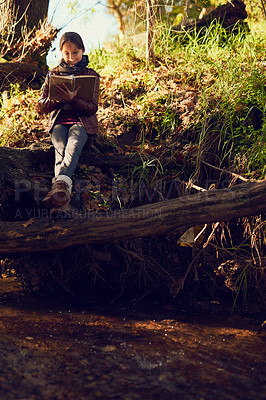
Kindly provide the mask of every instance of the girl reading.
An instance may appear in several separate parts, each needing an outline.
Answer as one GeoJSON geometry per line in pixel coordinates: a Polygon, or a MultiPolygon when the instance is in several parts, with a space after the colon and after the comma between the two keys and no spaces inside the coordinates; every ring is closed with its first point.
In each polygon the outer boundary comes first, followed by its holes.
{"type": "Polygon", "coordinates": [[[99,88],[99,74],[92,69],[87,67],[89,61],[87,55],[84,55],[85,49],[82,39],[78,33],[74,32],[68,32],[63,34],[60,40],[60,48],[62,55],[62,59],[58,66],[53,69],[47,74],[40,99],[38,100],[39,110],[44,113],[50,113],[48,125],[48,130],[51,134],[51,138],[55,151],[55,157],[54,176],[51,189],[43,200],[43,204],[47,207],[52,209],[51,213],[55,213],[59,210],[63,212],[68,212],[72,188],[72,176],[75,170],[82,150],[90,134],[98,134],[98,124],[96,114],[98,108],[99,88]],[[62,100],[58,101],[49,99],[49,91],[50,75],[91,75],[96,76],[94,94],[92,100],[85,100],[78,96],[79,86],[72,92],[65,83],[57,86],[56,91],[62,100]]]}

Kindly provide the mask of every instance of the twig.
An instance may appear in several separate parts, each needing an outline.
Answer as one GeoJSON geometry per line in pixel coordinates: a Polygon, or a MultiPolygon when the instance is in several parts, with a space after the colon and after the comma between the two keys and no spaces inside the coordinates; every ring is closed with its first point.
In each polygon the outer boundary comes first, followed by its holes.
{"type": "Polygon", "coordinates": [[[190,181],[188,182],[181,182],[184,183],[188,188],[192,188],[202,192],[205,191],[207,191],[207,189],[200,187],[199,186],[194,184],[190,181]]]}
{"type": "Polygon", "coordinates": [[[204,226],[198,234],[194,239],[194,244],[197,240],[205,230],[207,228],[208,224],[205,224],[204,226]]]}
{"type": "Polygon", "coordinates": [[[220,224],[220,222],[216,222],[213,226],[213,229],[207,240],[203,245],[203,249],[206,248],[207,244],[208,245],[214,234],[216,229],[220,224]]]}
{"type": "Polygon", "coordinates": [[[217,170],[231,175],[245,182],[248,182],[252,180],[245,178],[240,175],[230,171],[214,166],[205,161],[201,160],[201,162],[210,167],[217,170]]]}
{"type": "Polygon", "coordinates": [[[188,266],[188,267],[184,276],[180,280],[174,294],[174,298],[180,291],[181,290],[183,290],[186,279],[192,267],[195,262],[200,256],[202,253],[204,249],[201,249],[199,252],[193,259],[188,266]]]}

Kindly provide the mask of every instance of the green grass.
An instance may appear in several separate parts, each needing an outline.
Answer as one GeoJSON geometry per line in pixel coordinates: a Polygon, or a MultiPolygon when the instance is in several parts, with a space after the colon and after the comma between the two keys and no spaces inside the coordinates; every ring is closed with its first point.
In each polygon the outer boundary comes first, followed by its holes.
{"type": "Polygon", "coordinates": [[[21,91],[19,85],[11,85],[9,93],[5,92],[0,99],[0,146],[13,146],[22,147],[37,140],[37,136],[44,133],[47,119],[39,114],[37,110],[37,103],[40,92],[32,89],[28,89],[24,92],[21,91]]]}
{"type": "MultiPolygon", "coordinates": [[[[215,128],[219,133],[220,139],[219,149],[220,165],[228,167],[237,164],[236,160],[242,159],[246,156],[246,164],[242,172],[250,176],[255,172],[261,178],[265,176],[265,106],[266,102],[265,87],[266,78],[265,69],[265,55],[266,35],[262,28],[266,23],[257,24],[252,22],[250,32],[240,32],[230,36],[219,24],[213,23],[205,32],[203,36],[191,34],[187,34],[186,43],[178,38],[173,39],[173,32],[165,26],[158,26],[156,30],[155,51],[158,65],[145,68],[145,54],[143,48],[134,48],[132,44],[114,45],[107,50],[98,50],[91,54],[92,65],[106,78],[116,80],[116,90],[120,92],[125,109],[128,105],[129,99],[134,99],[138,106],[138,122],[142,135],[141,141],[150,140],[150,133],[153,129],[153,139],[158,144],[175,133],[179,125],[178,116],[175,109],[176,91],[166,90],[167,82],[172,79],[182,87],[186,86],[196,89],[199,97],[199,108],[190,128],[199,144],[206,141],[206,135],[211,134],[215,128]]],[[[128,118],[128,127],[133,126],[128,118]]]]}

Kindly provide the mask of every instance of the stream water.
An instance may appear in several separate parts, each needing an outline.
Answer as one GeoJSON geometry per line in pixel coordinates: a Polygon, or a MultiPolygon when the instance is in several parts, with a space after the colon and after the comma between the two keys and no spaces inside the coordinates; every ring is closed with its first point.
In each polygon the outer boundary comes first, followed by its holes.
{"type": "Polygon", "coordinates": [[[11,280],[0,280],[0,400],[60,400],[121,399],[125,400],[144,399],[234,400],[251,399],[261,400],[266,398],[265,372],[265,332],[259,329],[261,321],[253,318],[214,312],[206,314],[156,304],[114,307],[98,305],[84,307],[50,299],[27,295],[17,288],[11,280]]]}

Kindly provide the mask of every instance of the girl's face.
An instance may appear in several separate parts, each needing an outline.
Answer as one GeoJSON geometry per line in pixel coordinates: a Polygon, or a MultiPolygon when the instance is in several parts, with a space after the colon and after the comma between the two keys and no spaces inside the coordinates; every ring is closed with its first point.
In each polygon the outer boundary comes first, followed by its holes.
{"type": "Polygon", "coordinates": [[[81,49],[77,48],[77,46],[73,43],[69,41],[68,41],[64,43],[61,50],[62,56],[66,63],[70,66],[72,66],[76,64],[80,61],[81,61],[84,51],[81,49]]]}

